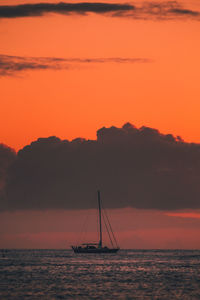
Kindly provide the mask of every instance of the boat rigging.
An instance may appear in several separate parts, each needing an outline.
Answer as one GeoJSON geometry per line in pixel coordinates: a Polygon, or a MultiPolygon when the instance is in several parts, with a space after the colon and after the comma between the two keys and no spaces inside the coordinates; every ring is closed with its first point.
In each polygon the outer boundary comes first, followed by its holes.
{"type": "Polygon", "coordinates": [[[97,243],[84,243],[80,245],[76,246],[72,246],[74,253],[115,253],[120,249],[117,242],[113,231],[107,215],[104,209],[104,214],[102,214],[102,205],[100,197],[100,190],[96,193],[98,194],[98,198],[99,224],[99,242],[97,243]],[[102,223],[102,217],[103,215],[103,219],[108,235],[111,242],[112,247],[109,247],[103,244],[103,240],[102,223]]]}

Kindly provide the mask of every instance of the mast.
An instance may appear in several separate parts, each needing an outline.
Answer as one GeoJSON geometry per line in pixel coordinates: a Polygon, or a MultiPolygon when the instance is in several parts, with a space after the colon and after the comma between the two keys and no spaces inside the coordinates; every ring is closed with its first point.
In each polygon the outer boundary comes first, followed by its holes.
{"type": "Polygon", "coordinates": [[[98,189],[98,200],[99,214],[99,231],[100,235],[99,246],[101,249],[102,245],[102,231],[101,216],[101,207],[100,196],[100,192],[98,189]]]}

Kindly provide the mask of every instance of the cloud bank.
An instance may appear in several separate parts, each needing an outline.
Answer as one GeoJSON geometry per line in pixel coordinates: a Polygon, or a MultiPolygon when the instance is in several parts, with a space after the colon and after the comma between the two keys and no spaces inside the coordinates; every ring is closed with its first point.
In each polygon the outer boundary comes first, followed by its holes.
{"type": "Polygon", "coordinates": [[[9,167],[14,163],[17,157],[17,156],[14,150],[10,148],[3,144],[0,144],[0,199],[3,199],[5,196],[5,187],[7,179],[9,167]]]}
{"type": "Polygon", "coordinates": [[[45,3],[25,4],[6,6],[4,5],[0,6],[0,18],[8,18],[31,17],[42,16],[51,13],[61,14],[68,15],[76,14],[83,15],[87,15],[91,13],[110,16],[115,17],[130,17],[136,19],[178,19],[182,18],[198,19],[199,21],[200,12],[190,9],[185,8],[181,4],[176,1],[169,1],[161,2],[155,1],[157,2],[143,2],[140,4],[113,3],[99,2],[93,2],[68,3],[64,2],[56,3],[45,3]]]}
{"type": "Polygon", "coordinates": [[[186,143],[179,137],[175,137],[170,134],[161,134],[158,130],[146,127],[137,128],[128,123],[121,128],[114,127],[98,129],[96,140],[87,140],[79,138],[72,141],[61,140],[57,137],[40,138],[18,152],[17,156],[13,156],[13,151],[6,148],[13,160],[11,166],[7,157],[0,158],[1,166],[1,181],[5,182],[2,188],[0,210],[8,210],[29,209],[33,210],[56,209],[87,209],[96,207],[96,189],[101,190],[106,207],[113,208],[132,207],[146,209],[171,210],[188,208],[193,209],[200,208],[200,144],[186,143]]]}
{"type": "Polygon", "coordinates": [[[119,64],[130,63],[146,63],[153,62],[149,59],[141,58],[125,58],[121,57],[101,58],[67,58],[45,57],[28,57],[12,56],[0,54],[0,76],[12,76],[20,72],[34,70],[62,70],[66,70],[71,69],[80,65],[91,64],[115,63],[119,64]]]}

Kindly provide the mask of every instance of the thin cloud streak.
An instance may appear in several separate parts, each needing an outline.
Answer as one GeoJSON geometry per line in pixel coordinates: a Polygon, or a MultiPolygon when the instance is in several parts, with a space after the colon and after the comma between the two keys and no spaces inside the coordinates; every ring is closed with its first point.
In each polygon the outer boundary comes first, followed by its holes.
{"type": "Polygon", "coordinates": [[[112,13],[118,11],[124,11],[133,10],[134,6],[128,4],[106,3],[89,3],[85,2],[77,3],[67,3],[61,2],[59,3],[44,3],[28,4],[24,4],[9,6],[0,6],[0,18],[7,18],[28,17],[41,16],[47,13],[70,14],[74,13],[78,14],[95,13],[99,14],[112,13]]]}
{"type": "Polygon", "coordinates": [[[180,4],[179,2],[175,1],[156,2],[152,2],[144,2],[136,5],[124,3],[116,3],[96,2],[90,3],[86,2],[74,3],[67,3],[63,2],[57,3],[45,3],[25,4],[5,6],[6,5],[0,6],[0,18],[11,18],[32,17],[36,17],[45,15],[51,13],[66,15],[70,15],[74,14],[85,15],[92,13],[114,17],[130,17],[134,19],[154,19],[158,20],[181,19],[193,19],[200,20],[200,12],[191,9],[187,9],[180,4]]]}
{"type": "Polygon", "coordinates": [[[124,58],[120,57],[104,58],[67,58],[45,57],[23,57],[17,56],[1,55],[0,53],[0,76],[12,76],[19,72],[31,70],[45,70],[49,69],[54,70],[71,69],[79,65],[90,64],[116,63],[120,64],[129,63],[149,63],[153,61],[145,58],[124,58]]]}

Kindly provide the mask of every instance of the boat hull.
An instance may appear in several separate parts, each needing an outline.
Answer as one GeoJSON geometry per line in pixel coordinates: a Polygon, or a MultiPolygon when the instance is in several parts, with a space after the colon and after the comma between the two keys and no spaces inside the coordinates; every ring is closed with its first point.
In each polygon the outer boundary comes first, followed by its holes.
{"type": "Polygon", "coordinates": [[[87,254],[90,253],[94,254],[99,253],[97,254],[106,253],[117,253],[119,249],[120,248],[111,248],[113,249],[105,248],[100,248],[92,249],[80,248],[72,247],[72,248],[75,254],[76,253],[83,253],[87,254]]]}

